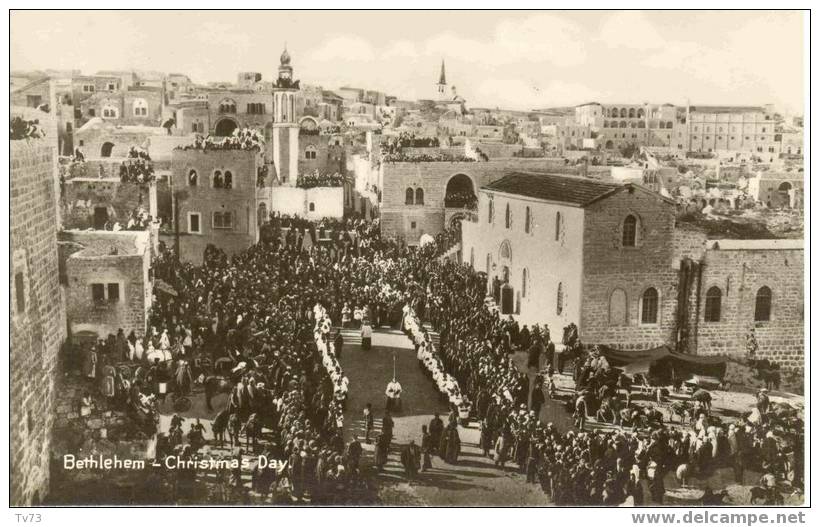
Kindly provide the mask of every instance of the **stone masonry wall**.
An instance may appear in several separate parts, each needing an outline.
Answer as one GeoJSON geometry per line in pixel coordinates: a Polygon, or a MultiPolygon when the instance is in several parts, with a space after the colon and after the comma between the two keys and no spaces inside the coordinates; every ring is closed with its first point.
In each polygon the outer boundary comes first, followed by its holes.
{"type": "Polygon", "coordinates": [[[110,179],[98,180],[84,179],[70,179],[64,182],[61,203],[63,222],[63,228],[68,229],[86,229],[94,227],[94,213],[96,207],[105,207],[110,221],[119,222],[123,229],[129,220],[131,212],[142,206],[147,212],[149,208],[149,196],[150,188],[132,183],[123,183],[118,179],[110,179]]]}
{"type": "Polygon", "coordinates": [[[67,314],[72,326],[72,332],[85,331],[96,331],[101,339],[110,334],[116,334],[121,327],[127,335],[132,329],[139,335],[145,334],[146,325],[146,271],[148,254],[128,256],[122,255],[116,256],[70,257],[65,264],[69,281],[67,292],[67,314]],[[116,302],[95,303],[92,297],[92,283],[120,283],[120,300],[116,302]]]}
{"type": "Polygon", "coordinates": [[[10,278],[11,301],[10,444],[10,500],[13,505],[27,505],[40,502],[49,490],[49,459],[53,422],[53,411],[56,401],[54,385],[58,369],[58,354],[65,337],[65,309],[58,280],[57,219],[54,179],[53,146],[44,140],[10,142],[11,180],[11,242],[12,258],[10,278]],[[22,280],[24,311],[17,310],[18,272],[22,280]]]}
{"type": "Polygon", "coordinates": [[[674,341],[675,318],[677,299],[678,271],[675,267],[673,244],[675,206],[648,191],[636,190],[634,192],[624,191],[586,207],[583,259],[582,312],[579,328],[581,341],[588,344],[603,344],[622,349],[647,349],[674,341]],[[651,286],[659,292],[658,324],[642,324],[640,313],[641,296],[651,286]],[[610,297],[617,287],[626,293],[627,324],[617,325],[609,320],[610,297]],[[636,247],[622,247],[622,223],[629,213],[639,218],[638,241],[636,247]]]}
{"type": "Polygon", "coordinates": [[[508,172],[517,171],[548,171],[554,173],[567,173],[568,169],[554,160],[509,158],[507,159],[492,159],[488,162],[389,162],[383,164],[383,180],[382,199],[380,213],[382,234],[405,239],[409,243],[416,243],[422,234],[428,233],[434,236],[445,228],[445,213],[444,200],[448,181],[457,174],[465,174],[473,180],[474,191],[478,196],[478,189],[502,177],[508,172]],[[424,205],[405,205],[405,193],[407,188],[422,188],[424,193],[424,205]],[[416,222],[416,228],[412,230],[412,222],[416,222]]]}
{"type": "MultiPolygon", "coordinates": [[[[258,152],[238,150],[219,151],[175,150],[172,154],[173,185],[170,192],[180,192],[184,195],[178,201],[179,208],[181,257],[192,262],[202,262],[204,248],[210,243],[232,254],[245,249],[257,241],[257,191],[256,186],[257,168],[262,160],[258,152]],[[232,173],[233,187],[229,189],[212,188],[213,172],[219,170],[224,174],[226,170],[232,173]],[[215,212],[231,212],[233,219],[232,229],[214,229],[213,216],[215,212]],[[200,233],[189,233],[189,216],[191,212],[200,214],[200,233]],[[198,183],[195,187],[188,184],[189,170],[197,170],[198,183]]],[[[170,240],[163,238],[173,248],[173,235],[170,240]]],[[[173,221],[171,221],[171,234],[173,233],[173,221]]]]}
{"type": "Polygon", "coordinates": [[[706,322],[704,309],[699,313],[698,330],[698,353],[706,355],[724,354],[744,357],[746,350],[746,336],[753,327],[759,347],[756,358],[773,360],[785,369],[803,369],[805,345],[804,336],[804,258],[802,249],[763,250],[711,250],[706,251],[701,290],[702,305],[705,305],[706,291],[713,286],[719,287],[722,293],[720,318],[719,322],[706,322]],[[765,285],[772,290],[771,317],[770,321],[754,322],[755,300],[758,290],[765,285]]]}

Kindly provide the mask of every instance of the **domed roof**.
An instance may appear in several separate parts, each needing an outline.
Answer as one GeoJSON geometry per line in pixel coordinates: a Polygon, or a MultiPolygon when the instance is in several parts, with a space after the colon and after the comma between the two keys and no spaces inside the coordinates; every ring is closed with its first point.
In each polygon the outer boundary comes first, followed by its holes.
{"type": "Polygon", "coordinates": [[[291,61],[291,58],[286,48],[285,48],[280,57],[280,64],[284,66],[285,65],[289,65],[291,61]]]}

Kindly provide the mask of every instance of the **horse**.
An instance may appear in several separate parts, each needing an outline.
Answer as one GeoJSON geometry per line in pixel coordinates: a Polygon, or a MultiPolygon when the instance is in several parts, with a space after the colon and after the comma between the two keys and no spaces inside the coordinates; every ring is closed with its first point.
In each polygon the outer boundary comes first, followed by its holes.
{"type": "Polygon", "coordinates": [[[691,421],[693,412],[693,406],[686,401],[675,401],[670,406],[670,422],[673,422],[673,417],[677,415],[680,419],[680,423],[683,424],[687,421],[691,421]]]}
{"type": "Polygon", "coordinates": [[[213,421],[212,428],[214,436],[214,440],[219,442],[219,446],[222,447],[224,443],[224,436],[227,429],[228,429],[230,414],[227,409],[224,409],[218,413],[213,421]]]}
{"type": "Polygon", "coordinates": [[[242,426],[242,422],[239,416],[235,413],[231,413],[228,420],[228,431],[231,447],[238,446],[240,445],[240,440],[239,438],[242,426]]]}
{"type": "Polygon", "coordinates": [[[246,448],[250,448],[251,444],[255,453],[258,439],[261,435],[263,427],[261,420],[256,413],[253,413],[243,427],[246,439],[246,448]]]}
{"type": "Polygon", "coordinates": [[[209,411],[213,410],[211,399],[216,395],[222,393],[230,393],[235,385],[232,380],[224,376],[218,375],[206,377],[204,382],[206,406],[209,411]]]}

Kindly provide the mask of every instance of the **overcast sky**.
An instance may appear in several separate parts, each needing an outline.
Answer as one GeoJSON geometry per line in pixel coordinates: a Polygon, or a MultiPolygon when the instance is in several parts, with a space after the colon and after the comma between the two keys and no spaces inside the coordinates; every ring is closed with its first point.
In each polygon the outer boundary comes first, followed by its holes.
{"type": "Polygon", "coordinates": [[[433,98],[441,61],[446,60],[447,79],[471,105],[520,109],[577,104],[593,100],[613,103],[670,102],[676,104],[758,104],[773,103],[785,111],[803,113],[803,13],[791,12],[318,12],[52,12],[24,11],[11,14],[11,69],[79,69],[88,74],[104,69],[147,69],[188,74],[196,82],[235,81],[237,71],[259,71],[268,81],[274,76],[285,41],[292,58],[296,78],[307,84],[319,84],[331,89],[346,85],[377,89],[402,98],[433,98]]]}

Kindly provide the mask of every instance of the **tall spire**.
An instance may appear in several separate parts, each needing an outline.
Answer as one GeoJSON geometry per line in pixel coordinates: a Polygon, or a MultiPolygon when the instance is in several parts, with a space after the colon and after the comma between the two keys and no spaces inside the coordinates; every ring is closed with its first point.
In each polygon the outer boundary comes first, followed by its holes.
{"type": "Polygon", "coordinates": [[[446,82],[445,67],[444,60],[442,60],[441,67],[440,78],[438,84],[444,85],[448,84],[446,82]]]}

